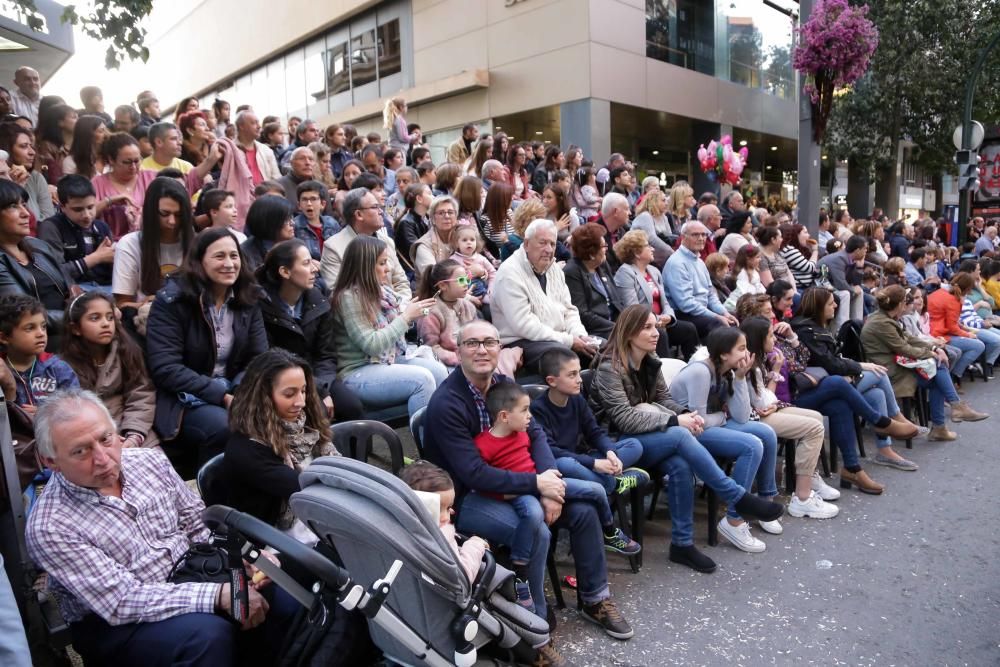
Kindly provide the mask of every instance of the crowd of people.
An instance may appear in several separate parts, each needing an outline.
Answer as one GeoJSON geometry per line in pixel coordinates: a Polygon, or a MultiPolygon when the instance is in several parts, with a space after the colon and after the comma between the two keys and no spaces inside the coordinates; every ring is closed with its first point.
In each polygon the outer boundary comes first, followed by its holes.
{"type": "MultiPolygon", "coordinates": [[[[317,540],[288,508],[300,471],[316,457],[338,454],[329,426],[402,405],[411,417],[425,411],[422,457],[402,474],[415,490],[440,494],[442,531],[480,537],[454,548],[471,579],[487,545],[508,547],[517,603],[552,622],[543,587],[552,526],[569,531],[581,615],[621,641],[634,634],[609,589],[606,554],[634,556],[642,549],[613,519],[607,498],[653,482],[665,484],[670,506],[670,561],[709,574],[717,564],[694,543],[694,476],[726,503],[718,531],[734,547],[753,554],[766,551],[765,535],[783,532],[783,518],[833,519],[840,494],[817,470],[826,438],[842,457],[838,487],[882,495],[892,478],[877,480],[862,465],[856,425],[873,428],[878,450],[867,463],[912,473],[918,466],[893,448],[899,440],[954,441],[951,422],[986,419],[960,396],[967,372],[990,378],[1000,352],[1000,256],[997,221],[972,220],[973,242],[956,250],[933,220],[891,221],[878,210],[861,220],[842,210],[819,213],[819,238],[812,239],[801,211],[740,193],[697,193],[683,180],[666,187],[615,152],[601,165],[577,147],[518,141],[467,125],[437,163],[400,97],[385,100],[384,132],[359,135],[353,126],[264,116],[247,106],[185,98],[167,119],[151,90],[107,114],[98,88],[83,88],[81,110],[54,96],[40,96],[37,71],[20,68],[13,93],[0,89],[0,381],[7,403],[33,423],[37,452],[52,476],[31,511],[26,538],[31,557],[46,572],[85,664],[230,664],[238,650],[234,626],[219,619],[230,610],[226,584],[166,583],[172,564],[190,545],[206,538],[199,500],[181,480],[222,453],[229,503],[308,543],[317,540]],[[794,493],[782,504],[776,476],[779,438],[795,442],[794,493]],[[927,403],[927,427],[913,422],[905,405],[927,403]],[[548,387],[533,398],[520,386],[526,382],[548,387]],[[671,357],[687,363],[678,372],[666,372],[671,357]]],[[[262,582],[253,586],[245,628],[255,637],[254,660],[271,657],[295,606],[262,582]]],[[[569,664],[550,643],[535,664],[569,664]]]]}

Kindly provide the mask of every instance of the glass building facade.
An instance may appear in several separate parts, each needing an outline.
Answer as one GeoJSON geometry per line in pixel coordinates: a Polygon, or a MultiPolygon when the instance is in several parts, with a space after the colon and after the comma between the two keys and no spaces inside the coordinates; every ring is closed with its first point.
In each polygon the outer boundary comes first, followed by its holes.
{"type": "Polygon", "coordinates": [[[718,0],[714,2],[703,0],[646,0],[646,56],[788,99],[794,98],[794,72],[791,63],[795,22],[792,17],[798,10],[798,3],[791,0],[718,0]]]}

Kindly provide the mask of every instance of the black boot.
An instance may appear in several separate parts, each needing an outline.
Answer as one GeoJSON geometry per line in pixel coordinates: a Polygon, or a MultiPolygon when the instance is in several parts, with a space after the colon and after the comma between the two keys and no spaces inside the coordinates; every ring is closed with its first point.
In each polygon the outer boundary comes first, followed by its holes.
{"type": "Polygon", "coordinates": [[[716,570],[716,563],[710,558],[698,550],[694,545],[684,546],[678,546],[671,543],[669,553],[669,560],[676,563],[681,564],[703,573],[710,573],[716,570]]]}

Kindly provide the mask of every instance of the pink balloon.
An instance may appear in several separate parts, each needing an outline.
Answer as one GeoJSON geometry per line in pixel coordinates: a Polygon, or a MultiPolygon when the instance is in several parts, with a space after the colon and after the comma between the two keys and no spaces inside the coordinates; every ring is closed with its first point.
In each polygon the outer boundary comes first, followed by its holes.
{"type": "Polygon", "coordinates": [[[721,139],[721,143],[731,145],[732,143],[732,139],[730,135],[724,135],[721,139]]]}
{"type": "Polygon", "coordinates": [[[748,156],[748,150],[745,146],[739,149],[739,155],[743,158],[744,162],[747,158],[748,156]]]}
{"type": "Polygon", "coordinates": [[[707,158],[708,151],[706,149],[702,144],[697,153],[698,158],[703,164],[707,158]]]}

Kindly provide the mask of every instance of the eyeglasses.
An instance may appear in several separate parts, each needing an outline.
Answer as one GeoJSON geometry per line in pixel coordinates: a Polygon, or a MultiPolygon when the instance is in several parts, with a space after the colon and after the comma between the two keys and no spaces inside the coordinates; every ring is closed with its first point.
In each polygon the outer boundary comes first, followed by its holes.
{"type": "Polygon", "coordinates": [[[457,213],[453,210],[437,210],[434,215],[444,217],[455,217],[457,213]]]}
{"type": "Polygon", "coordinates": [[[466,276],[457,276],[459,277],[447,279],[440,282],[455,282],[461,286],[468,286],[470,283],[470,279],[466,276]]]}
{"type": "Polygon", "coordinates": [[[318,203],[322,201],[320,197],[303,197],[298,200],[302,203],[318,203]]]}
{"type": "Polygon", "coordinates": [[[482,340],[474,339],[463,340],[461,344],[465,350],[472,352],[476,351],[480,346],[484,347],[487,351],[496,351],[502,346],[499,340],[490,338],[482,340]]]}

